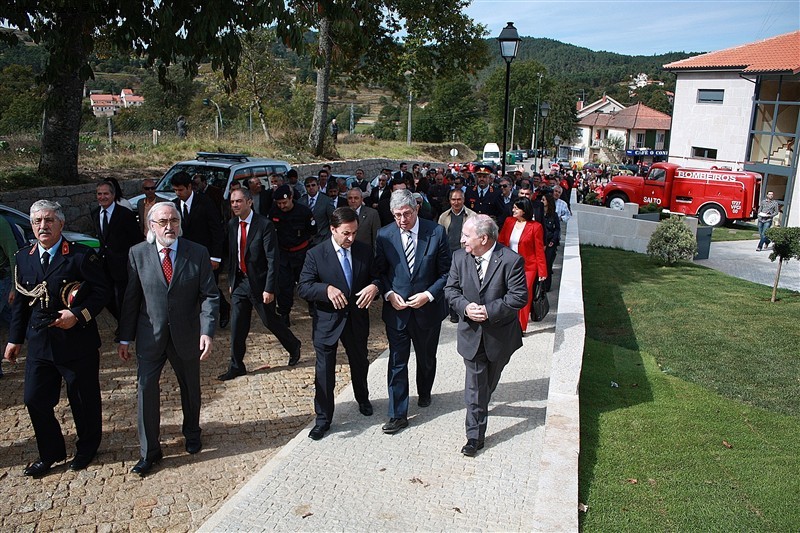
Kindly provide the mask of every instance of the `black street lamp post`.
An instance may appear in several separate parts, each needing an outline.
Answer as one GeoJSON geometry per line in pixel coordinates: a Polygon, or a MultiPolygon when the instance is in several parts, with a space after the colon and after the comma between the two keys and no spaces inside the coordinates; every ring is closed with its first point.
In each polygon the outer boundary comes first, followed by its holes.
{"type": "Polygon", "coordinates": [[[546,119],[549,113],[550,107],[549,103],[545,101],[541,103],[540,109],[540,113],[543,119],[543,123],[541,139],[539,143],[540,149],[540,168],[543,166],[544,152],[543,150],[545,145],[544,142],[546,123],[546,119]]]}
{"type": "Polygon", "coordinates": [[[506,27],[502,30],[498,38],[501,55],[506,62],[505,92],[504,109],[503,144],[501,155],[501,176],[505,176],[506,157],[508,129],[509,92],[510,86],[510,67],[511,63],[518,53],[519,44],[521,40],[517,31],[512,22],[508,22],[506,27]]]}

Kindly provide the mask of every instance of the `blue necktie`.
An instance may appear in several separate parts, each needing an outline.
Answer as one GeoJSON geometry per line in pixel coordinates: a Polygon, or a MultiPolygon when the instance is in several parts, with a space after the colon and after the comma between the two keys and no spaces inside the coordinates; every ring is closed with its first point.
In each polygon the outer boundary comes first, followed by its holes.
{"type": "Polygon", "coordinates": [[[347,283],[348,289],[352,289],[352,270],[350,262],[347,254],[347,250],[343,248],[340,249],[342,256],[342,264],[345,277],[347,283]]]}

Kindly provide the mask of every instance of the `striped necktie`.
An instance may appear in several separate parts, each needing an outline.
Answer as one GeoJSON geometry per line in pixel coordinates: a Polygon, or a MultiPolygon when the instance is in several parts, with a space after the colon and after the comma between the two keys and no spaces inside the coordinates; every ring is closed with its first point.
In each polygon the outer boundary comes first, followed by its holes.
{"type": "Polygon", "coordinates": [[[483,283],[484,275],[482,264],[483,260],[483,258],[479,256],[477,256],[473,259],[475,259],[476,266],[479,279],[481,283],[483,283]]]}
{"type": "Polygon", "coordinates": [[[410,273],[413,274],[415,255],[414,244],[411,231],[404,231],[405,240],[404,251],[409,269],[410,273]]]}

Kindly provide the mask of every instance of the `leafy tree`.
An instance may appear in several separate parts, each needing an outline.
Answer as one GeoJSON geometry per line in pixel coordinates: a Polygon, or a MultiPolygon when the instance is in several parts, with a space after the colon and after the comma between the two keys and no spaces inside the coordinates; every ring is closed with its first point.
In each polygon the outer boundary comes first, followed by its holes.
{"type": "MultiPolygon", "coordinates": [[[[198,62],[210,59],[214,70],[221,69],[227,78],[235,78],[241,49],[239,33],[277,20],[282,35],[292,42],[299,42],[301,36],[289,19],[284,2],[273,0],[254,2],[247,0],[186,0],[179,2],[148,0],[138,2],[87,0],[13,0],[13,8],[4,10],[3,16],[7,24],[27,33],[34,42],[44,45],[48,55],[41,79],[47,84],[44,124],[39,165],[39,173],[66,183],[77,182],[78,144],[83,84],[93,76],[89,61],[96,49],[103,47],[136,53],[144,57],[148,65],[156,65],[160,82],[167,83],[167,65],[179,62],[190,76],[196,74],[198,62]]],[[[2,32],[0,38],[9,44],[19,44],[16,33],[2,32]]]]}
{"type": "MultiPolygon", "coordinates": [[[[546,74],[544,67],[534,60],[525,60],[512,62],[509,86],[509,144],[512,126],[513,108],[522,105],[522,109],[517,111],[516,130],[521,133],[516,137],[517,141],[522,138],[522,131],[527,136],[534,128],[537,115],[538,103],[546,101],[549,88],[553,82],[546,74]]],[[[484,86],[483,91],[487,101],[491,127],[498,145],[502,145],[502,131],[505,95],[505,79],[506,67],[504,62],[491,73],[484,86]]],[[[538,131],[542,132],[542,123],[538,131]]]]}
{"type": "Polygon", "coordinates": [[[800,228],[796,227],[771,227],[765,233],[766,237],[773,242],[773,250],[769,257],[771,261],[779,260],[771,298],[771,302],[775,302],[783,262],[793,259],[800,260],[800,228]]]}
{"type": "Polygon", "coordinates": [[[486,32],[482,25],[476,25],[462,10],[469,4],[468,0],[433,1],[384,0],[380,1],[358,0],[346,4],[338,0],[321,0],[311,3],[300,0],[291,0],[289,4],[303,23],[318,30],[317,50],[313,59],[316,70],[316,102],[309,143],[314,154],[321,155],[328,122],[328,99],[332,76],[346,72],[348,84],[356,84],[396,73],[395,80],[401,81],[403,72],[410,72],[412,85],[437,74],[446,75],[479,67],[485,59],[485,46],[480,38],[486,32]],[[400,35],[406,29],[405,46],[401,46],[400,35]]]}
{"type": "Polygon", "coordinates": [[[277,37],[274,30],[260,28],[246,33],[242,39],[242,48],[239,72],[236,80],[238,83],[232,85],[232,80],[225,80],[221,72],[217,74],[218,81],[230,95],[227,101],[246,110],[251,104],[256,111],[266,142],[272,141],[272,137],[268,129],[265,108],[275,97],[280,95],[288,89],[288,77],[283,62],[274,56],[272,52],[272,46],[277,37]]]}
{"type": "Polygon", "coordinates": [[[42,87],[34,81],[33,67],[20,65],[10,65],[0,70],[0,132],[4,133],[38,131],[41,126],[43,103],[42,87]]]}

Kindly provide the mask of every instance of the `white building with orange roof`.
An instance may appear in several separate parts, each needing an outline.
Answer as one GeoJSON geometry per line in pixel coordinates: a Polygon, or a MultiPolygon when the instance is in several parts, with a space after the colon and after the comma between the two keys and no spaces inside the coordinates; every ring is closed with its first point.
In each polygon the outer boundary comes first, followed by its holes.
{"type": "Polygon", "coordinates": [[[764,178],[760,193],[762,198],[770,190],[783,205],[785,225],[800,226],[800,181],[798,173],[797,139],[800,135],[800,30],[790,33],[719,51],[703,54],[668,64],[663,67],[677,75],[669,155],[669,161],[686,166],[702,168],[726,168],[759,172],[764,178]]]}
{"type": "Polygon", "coordinates": [[[90,94],[89,97],[93,114],[98,117],[115,115],[119,110],[124,108],[141,106],[144,102],[144,98],[134,94],[132,89],[126,88],[121,91],[120,95],[104,94],[90,94]]]}

